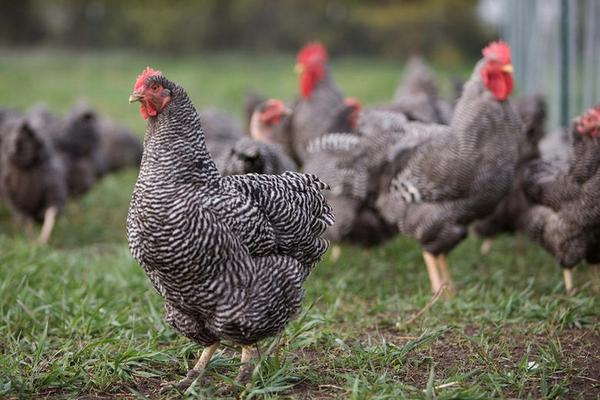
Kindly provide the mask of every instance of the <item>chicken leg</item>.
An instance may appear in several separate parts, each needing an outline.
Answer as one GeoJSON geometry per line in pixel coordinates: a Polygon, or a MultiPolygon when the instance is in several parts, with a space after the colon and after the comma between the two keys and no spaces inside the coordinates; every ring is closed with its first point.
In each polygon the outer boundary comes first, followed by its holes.
{"type": "Polygon", "coordinates": [[[481,256],[482,255],[488,255],[490,252],[491,251],[494,240],[491,238],[486,238],[482,243],[480,249],[481,256]]]}
{"type": "Polygon", "coordinates": [[[563,275],[564,283],[567,294],[571,295],[574,291],[573,282],[573,277],[572,268],[563,268],[563,275]]]}
{"type": "Polygon", "coordinates": [[[219,346],[219,342],[217,342],[211,346],[205,347],[199,359],[196,364],[193,368],[189,370],[185,378],[178,382],[170,382],[163,385],[161,392],[167,391],[174,387],[179,391],[183,392],[189,388],[196,379],[202,375],[214,353],[219,346]]]}
{"type": "Polygon", "coordinates": [[[442,285],[446,287],[446,289],[449,294],[453,294],[455,291],[455,286],[450,273],[447,260],[446,254],[442,253],[436,257],[436,262],[441,277],[441,281],[442,285]]]}
{"type": "Polygon", "coordinates": [[[56,216],[58,212],[57,208],[54,205],[45,210],[44,219],[40,235],[38,238],[38,244],[47,244],[55,223],[56,216]]]}
{"type": "Polygon", "coordinates": [[[426,266],[430,281],[431,285],[431,289],[434,294],[438,292],[442,288],[442,283],[436,263],[436,257],[432,254],[428,252],[424,251],[423,256],[426,266]]]}
{"type": "Polygon", "coordinates": [[[341,254],[341,247],[338,245],[336,244],[332,246],[331,253],[330,257],[331,261],[336,262],[339,258],[341,254]]]}
{"type": "Polygon", "coordinates": [[[242,346],[241,363],[240,371],[236,379],[237,382],[243,385],[245,385],[250,382],[254,369],[254,362],[252,362],[258,358],[258,349],[254,346],[251,345],[247,346],[242,346]]]}

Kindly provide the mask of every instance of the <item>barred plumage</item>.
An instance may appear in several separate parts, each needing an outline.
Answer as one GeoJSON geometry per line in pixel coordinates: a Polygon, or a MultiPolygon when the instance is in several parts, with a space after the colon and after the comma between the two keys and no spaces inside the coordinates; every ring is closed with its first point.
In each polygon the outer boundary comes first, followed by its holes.
{"type": "Polygon", "coordinates": [[[540,157],[538,145],[544,134],[544,127],[546,119],[546,102],[541,96],[528,96],[517,99],[515,103],[517,112],[523,123],[523,134],[519,139],[519,157],[515,169],[515,176],[511,190],[497,206],[494,212],[474,225],[475,232],[479,235],[485,237],[492,237],[500,233],[524,230],[524,217],[531,205],[530,201],[525,194],[525,179],[531,164],[538,161],[540,157]]]}
{"type": "MultiPolygon", "coordinates": [[[[600,207],[597,200],[600,195],[600,141],[597,136],[584,131],[578,131],[577,121],[571,126],[572,144],[568,165],[565,169],[542,162],[534,165],[529,169],[526,178],[525,191],[534,204],[525,216],[526,231],[532,239],[543,245],[564,268],[571,268],[584,260],[594,264],[600,263],[600,241],[600,207]]],[[[590,128],[600,130],[600,122],[596,121],[590,128]]],[[[600,116],[600,106],[596,111],[600,116]]]]}
{"type": "MultiPolygon", "coordinates": [[[[413,148],[408,155],[401,154],[407,163],[390,163],[391,167],[396,169],[389,194],[384,192],[379,201],[379,208],[389,221],[397,221],[402,232],[415,237],[427,252],[438,254],[447,252],[465,237],[469,223],[490,213],[507,192],[512,183],[516,160],[518,139],[520,135],[520,122],[514,112],[510,103],[497,101],[483,84],[479,73],[485,59],[478,64],[471,78],[466,84],[449,127],[433,127],[439,132],[446,130],[445,134],[434,134],[423,132],[423,136],[432,137],[413,148]]],[[[427,125],[417,125],[420,129],[427,130],[427,125]]]]}
{"type": "Polygon", "coordinates": [[[437,292],[445,286],[451,290],[453,286],[447,264],[446,254],[465,238],[470,223],[491,213],[511,187],[518,153],[517,145],[521,132],[521,124],[507,98],[512,90],[512,67],[510,63],[510,48],[504,43],[492,43],[483,50],[484,57],[476,66],[471,77],[465,86],[449,126],[413,123],[407,124],[406,131],[417,133],[403,135],[394,147],[395,153],[387,165],[384,175],[390,182],[380,194],[377,203],[378,210],[388,222],[397,224],[400,232],[416,239],[422,247],[433,293],[437,292]]]}
{"type": "Polygon", "coordinates": [[[298,310],[302,297],[302,283],[329,245],[320,235],[333,221],[333,215],[321,192],[326,187],[318,178],[288,171],[280,175],[249,175],[221,177],[208,153],[199,117],[184,90],[161,75],[152,75],[146,79],[145,85],[160,84],[172,99],[157,116],[150,118],[144,141],[144,153],[127,220],[127,232],[130,249],[166,302],[167,321],[186,336],[203,345],[210,345],[220,340],[230,340],[235,343],[250,344],[281,331],[298,310]]]}

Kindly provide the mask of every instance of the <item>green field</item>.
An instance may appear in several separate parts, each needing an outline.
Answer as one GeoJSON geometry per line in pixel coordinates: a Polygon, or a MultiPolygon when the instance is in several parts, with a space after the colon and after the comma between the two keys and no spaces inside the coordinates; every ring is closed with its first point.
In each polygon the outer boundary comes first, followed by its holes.
{"type": "MultiPolygon", "coordinates": [[[[417,244],[403,237],[379,248],[367,250],[345,246],[337,263],[326,257],[307,281],[303,314],[280,336],[262,344],[265,355],[251,385],[241,391],[242,398],[350,398],[355,399],[440,398],[599,398],[600,392],[600,304],[585,267],[575,270],[577,294],[565,296],[560,271],[547,254],[524,239],[507,237],[496,241],[489,256],[479,255],[480,239],[468,239],[451,254],[449,263],[460,291],[455,297],[430,303],[429,283],[417,244]]],[[[7,208],[0,207],[0,398],[56,397],[63,398],[157,397],[160,383],[183,377],[201,349],[164,324],[161,301],[128,251],[125,239],[125,216],[136,173],[129,171],[107,177],[85,197],[70,203],[58,223],[50,244],[45,247],[30,245],[11,222],[7,208]]],[[[64,113],[78,97],[86,97],[93,106],[142,134],[145,123],[127,99],[137,75],[145,65],[152,65],[185,87],[197,106],[213,105],[241,115],[242,95],[252,86],[271,96],[292,99],[296,87],[292,56],[263,57],[247,54],[182,57],[123,54],[19,53],[3,52],[0,59],[0,105],[24,109],[37,101],[47,101],[53,110],[64,113]]],[[[346,94],[361,98],[367,104],[387,101],[392,95],[403,64],[399,62],[344,58],[333,63],[334,76],[346,94]]],[[[211,398],[235,377],[240,355],[227,347],[214,357],[204,378],[185,394],[191,397],[211,398]]]]}

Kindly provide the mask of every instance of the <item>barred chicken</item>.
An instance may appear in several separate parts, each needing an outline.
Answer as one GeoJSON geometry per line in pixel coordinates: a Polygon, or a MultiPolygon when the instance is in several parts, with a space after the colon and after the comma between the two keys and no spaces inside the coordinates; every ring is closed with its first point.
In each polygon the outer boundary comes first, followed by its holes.
{"type": "MultiPolygon", "coordinates": [[[[416,239],[424,250],[423,254],[433,293],[453,286],[445,256],[465,238],[470,223],[491,213],[511,188],[518,153],[517,146],[520,135],[521,124],[508,99],[513,87],[510,47],[502,42],[493,42],[483,50],[483,58],[478,62],[472,75],[465,85],[462,97],[458,103],[449,126],[416,124],[419,142],[403,144],[401,139],[396,145],[396,156],[389,164],[389,170],[385,173],[391,179],[377,201],[377,208],[388,222],[397,224],[400,232],[416,239]]],[[[410,129],[415,129],[414,123],[408,125],[410,129]]]]}
{"type": "MultiPolygon", "coordinates": [[[[335,83],[329,69],[328,60],[328,55],[324,47],[319,43],[310,43],[299,52],[297,58],[296,70],[299,75],[299,85],[300,97],[292,108],[293,112],[289,127],[294,159],[301,166],[307,156],[307,147],[310,141],[334,129],[341,132],[351,131],[352,126],[336,126],[340,114],[348,113],[348,107],[338,87],[335,83]]],[[[342,122],[349,119],[342,118],[342,122]]]]}
{"type": "Polygon", "coordinates": [[[407,63],[405,72],[402,80],[396,90],[393,102],[381,108],[403,113],[410,120],[429,123],[448,124],[451,118],[452,111],[452,107],[439,97],[439,90],[437,81],[433,72],[421,57],[417,56],[412,56],[407,63]]]}
{"type": "Polygon", "coordinates": [[[530,237],[549,251],[563,268],[563,276],[566,292],[571,293],[574,288],[572,274],[572,269],[582,261],[587,261],[596,273],[600,263],[600,207],[597,200],[600,195],[600,106],[596,106],[575,120],[571,128],[572,146],[566,169],[561,168],[561,164],[554,164],[542,161],[534,164],[529,169],[525,185],[526,193],[535,205],[529,209],[525,217],[526,231],[530,237]]]}
{"type": "Polygon", "coordinates": [[[222,177],[208,152],[199,116],[184,89],[166,78],[158,71],[147,68],[137,79],[129,102],[140,101],[140,113],[148,122],[140,171],[134,190],[127,219],[127,235],[130,249],[134,257],[141,265],[155,288],[165,300],[166,319],[169,324],[187,337],[205,347],[198,362],[176,386],[180,390],[186,390],[203,371],[222,340],[242,345],[242,366],[237,380],[247,382],[252,374],[251,362],[256,356],[255,344],[262,339],[279,333],[299,310],[303,296],[302,283],[327,249],[329,243],[321,237],[326,228],[333,223],[333,215],[321,191],[328,187],[313,175],[289,172],[279,175],[263,175],[251,174],[222,177]]]}
{"type": "Polygon", "coordinates": [[[219,164],[223,166],[221,172],[225,175],[235,175],[248,173],[273,174],[278,174],[288,171],[296,171],[297,167],[293,160],[287,156],[281,147],[274,139],[274,131],[291,112],[281,100],[269,99],[258,104],[250,121],[250,137],[242,137],[232,146],[229,152],[225,151],[222,159],[219,164]]]}
{"type": "Polygon", "coordinates": [[[379,110],[367,110],[359,113],[356,121],[351,124],[356,126],[353,132],[345,133],[329,133],[311,141],[308,147],[308,155],[304,167],[304,172],[313,173],[329,184],[332,189],[325,195],[336,216],[336,224],[328,229],[325,235],[334,242],[347,242],[364,246],[377,245],[394,236],[397,232],[396,225],[388,223],[381,217],[375,207],[375,201],[380,190],[381,177],[388,159],[389,150],[403,133],[407,120],[403,114],[379,110]]]}
{"type": "Polygon", "coordinates": [[[27,118],[19,116],[14,112],[4,118],[0,128],[0,197],[4,199],[15,219],[28,227],[33,222],[42,223],[41,233],[38,238],[39,243],[44,244],[48,242],[55,223],[55,219],[62,209],[66,201],[67,191],[64,167],[48,139],[47,135],[35,128],[27,118]]]}
{"type": "Polygon", "coordinates": [[[532,204],[525,193],[525,176],[530,164],[540,159],[539,142],[545,136],[546,104],[545,99],[540,96],[529,96],[520,98],[515,101],[515,108],[523,124],[523,135],[519,140],[519,155],[512,189],[498,205],[493,213],[474,225],[474,231],[480,236],[486,238],[483,243],[481,249],[482,254],[486,254],[490,251],[493,237],[501,233],[512,233],[523,230],[523,218],[532,204]]]}

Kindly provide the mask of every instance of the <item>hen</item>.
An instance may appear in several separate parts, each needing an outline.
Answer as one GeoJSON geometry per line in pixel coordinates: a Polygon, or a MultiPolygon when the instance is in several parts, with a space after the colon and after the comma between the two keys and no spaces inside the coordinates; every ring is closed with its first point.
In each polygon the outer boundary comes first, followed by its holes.
{"type": "Polygon", "coordinates": [[[422,122],[431,123],[447,124],[450,120],[452,112],[450,105],[440,99],[438,92],[438,84],[433,72],[421,57],[413,56],[409,60],[402,80],[396,90],[393,102],[381,108],[403,113],[411,120],[422,122]]]}
{"type": "Polygon", "coordinates": [[[270,99],[260,103],[254,111],[250,120],[250,137],[242,137],[230,148],[229,152],[225,151],[221,162],[223,175],[235,175],[248,173],[279,174],[288,171],[296,171],[297,167],[293,160],[288,157],[274,138],[274,132],[290,112],[280,100],[270,99]]]}
{"type": "Polygon", "coordinates": [[[70,196],[77,196],[82,195],[91,189],[98,180],[97,167],[101,156],[100,137],[98,122],[99,115],[86,103],[82,101],[75,104],[64,118],[57,117],[50,113],[46,106],[42,104],[34,106],[27,112],[31,122],[37,129],[47,132],[65,167],[68,190],[70,196]]]}
{"type": "Polygon", "coordinates": [[[62,209],[67,199],[67,190],[63,165],[45,134],[41,133],[25,118],[13,114],[5,119],[0,128],[0,195],[5,201],[16,219],[28,224],[32,222],[43,223],[42,228],[38,241],[43,244],[49,240],[57,215],[62,209]]]}
{"type": "Polygon", "coordinates": [[[100,154],[96,159],[96,175],[102,176],[108,173],[115,172],[128,167],[138,167],[140,163],[143,149],[141,141],[129,128],[116,123],[109,118],[104,116],[99,116],[97,121],[99,134],[100,148],[100,154]]]}
{"type": "Polygon", "coordinates": [[[597,106],[575,120],[571,128],[572,146],[567,168],[563,170],[558,166],[541,161],[531,166],[526,179],[526,193],[535,204],[525,216],[526,230],[529,236],[549,251],[563,268],[563,276],[566,290],[570,294],[573,290],[572,269],[585,259],[596,271],[600,260],[600,207],[597,200],[600,193],[600,106],[597,106]]]}
{"type": "MultiPolygon", "coordinates": [[[[404,144],[402,136],[397,144],[396,156],[389,164],[389,169],[386,173],[392,180],[377,201],[378,208],[388,222],[397,224],[401,233],[411,236],[420,243],[424,251],[424,257],[433,292],[437,292],[445,286],[452,289],[452,284],[445,256],[467,235],[467,228],[470,223],[491,213],[511,187],[518,153],[517,145],[520,134],[520,122],[507,99],[513,88],[512,70],[509,46],[502,42],[493,42],[483,50],[483,58],[478,62],[470,79],[465,85],[462,97],[458,103],[449,126],[416,124],[419,141],[411,142],[415,135],[408,135],[409,143],[404,144]]],[[[407,126],[414,130],[414,123],[407,126]]]]}
{"type": "MultiPolygon", "coordinates": [[[[303,171],[315,174],[330,185],[332,190],[325,194],[336,216],[336,224],[327,230],[327,237],[336,242],[347,242],[367,246],[379,244],[397,233],[395,224],[386,223],[375,208],[375,201],[379,192],[385,165],[388,161],[388,152],[401,135],[405,134],[406,117],[402,114],[378,110],[367,110],[359,114],[354,133],[329,133],[313,140],[308,146],[308,155],[303,171]]],[[[334,253],[340,252],[338,248],[334,246],[334,253]]]]}
{"type": "Polygon", "coordinates": [[[165,300],[166,321],[184,335],[205,347],[198,363],[176,387],[183,391],[200,375],[222,339],[242,345],[242,366],[237,380],[244,382],[249,379],[252,369],[249,363],[257,354],[252,346],[262,339],[280,333],[299,309],[303,295],[302,284],[315,264],[327,249],[329,243],[320,236],[333,221],[333,215],[320,190],[328,188],[316,176],[289,172],[279,175],[260,175],[252,174],[221,177],[207,150],[199,116],[183,88],[165,78],[160,72],[147,68],[137,79],[129,102],[140,101],[140,114],[148,120],[140,173],[134,189],[127,219],[127,234],[130,249],[156,289],[165,300]]]}

